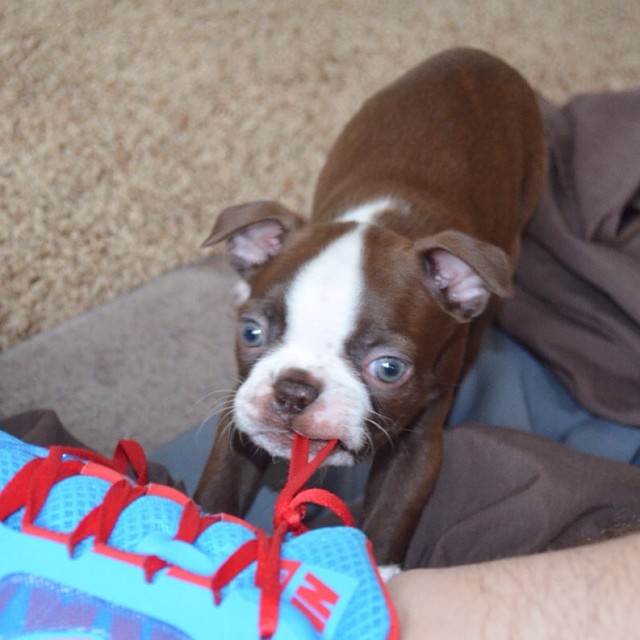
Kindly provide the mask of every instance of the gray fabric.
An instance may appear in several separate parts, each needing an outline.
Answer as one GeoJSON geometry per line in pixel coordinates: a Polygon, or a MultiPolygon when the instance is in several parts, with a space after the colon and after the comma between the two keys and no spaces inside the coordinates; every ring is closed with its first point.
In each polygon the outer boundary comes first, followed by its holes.
{"type": "Polygon", "coordinates": [[[185,266],[158,277],[129,293],[0,354],[0,411],[9,417],[41,406],[53,409],[73,435],[101,454],[109,455],[120,438],[134,438],[150,450],[166,442],[188,427],[205,419],[225,396],[213,391],[232,388],[235,374],[233,343],[235,324],[230,291],[236,277],[222,255],[202,263],[185,266]]]}
{"type": "Polygon", "coordinates": [[[530,352],[496,327],[492,327],[485,335],[479,357],[457,391],[449,421],[451,425],[474,422],[520,429],[561,442],[578,451],[634,464],[640,463],[640,429],[598,417],[580,406],[559,379],[530,352]]]}

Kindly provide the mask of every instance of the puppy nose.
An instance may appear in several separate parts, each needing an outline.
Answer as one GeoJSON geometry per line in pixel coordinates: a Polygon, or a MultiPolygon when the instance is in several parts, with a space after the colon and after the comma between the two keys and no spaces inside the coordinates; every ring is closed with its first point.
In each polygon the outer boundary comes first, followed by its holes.
{"type": "Polygon", "coordinates": [[[280,377],[274,385],[274,404],[276,409],[280,412],[289,415],[296,415],[301,413],[307,407],[315,401],[319,394],[318,386],[313,383],[303,371],[301,375],[291,374],[280,377]]]}

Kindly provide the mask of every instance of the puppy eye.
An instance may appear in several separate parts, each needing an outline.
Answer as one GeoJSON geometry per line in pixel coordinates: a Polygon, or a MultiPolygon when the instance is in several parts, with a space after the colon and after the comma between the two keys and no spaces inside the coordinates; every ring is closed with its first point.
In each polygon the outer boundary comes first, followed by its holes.
{"type": "Polygon", "coordinates": [[[388,356],[384,356],[371,362],[368,368],[369,373],[378,380],[386,384],[395,384],[403,380],[409,369],[409,365],[404,361],[398,358],[388,356]]]}
{"type": "Polygon", "coordinates": [[[256,322],[252,320],[246,319],[241,321],[240,334],[241,341],[248,347],[257,347],[264,346],[265,342],[266,342],[265,333],[262,327],[256,322]]]}

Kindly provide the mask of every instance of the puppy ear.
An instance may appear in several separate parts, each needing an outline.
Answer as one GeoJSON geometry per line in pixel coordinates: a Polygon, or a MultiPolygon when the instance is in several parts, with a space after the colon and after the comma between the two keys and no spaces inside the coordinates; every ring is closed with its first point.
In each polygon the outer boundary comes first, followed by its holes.
{"type": "Polygon", "coordinates": [[[455,230],[448,230],[418,241],[415,246],[422,256],[425,270],[427,287],[442,307],[461,322],[469,321],[478,316],[484,311],[492,294],[502,297],[508,297],[511,292],[512,267],[508,256],[502,249],[455,230]]]}
{"type": "Polygon", "coordinates": [[[230,263],[243,277],[264,264],[281,251],[284,239],[287,233],[303,225],[305,220],[300,216],[279,203],[271,201],[257,201],[226,208],[220,213],[210,234],[202,246],[207,247],[215,245],[223,240],[227,240],[227,249],[230,263]]]}

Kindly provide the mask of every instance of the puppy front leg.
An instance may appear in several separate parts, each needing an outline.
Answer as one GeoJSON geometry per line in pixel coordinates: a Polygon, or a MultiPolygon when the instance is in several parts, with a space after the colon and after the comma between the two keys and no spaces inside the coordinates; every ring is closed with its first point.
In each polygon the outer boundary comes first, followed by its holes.
{"type": "Polygon", "coordinates": [[[402,442],[396,444],[393,448],[375,454],[365,493],[363,529],[373,544],[375,558],[379,565],[402,565],[408,547],[422,510],[433,490],[440,467],[442,456],[442,422],[429,425],[427,434],[419,427],[402,442]]]}
{"type": "Polygon", "coordinates": [[[213,447],[204,468],[194,495],[194,500],[209,513],[227,513],[231,515],[243,516],[251,505],[262,477],[272,459],[267,454],[251,445],[247,445],[231,425],[232,418],[228,416],[220,420],[213,447]]]}
{"type": "Polygon", "coordinates": [[[382,565],[402,565],[406,552],[423,509],[435,486],[442,460],[442,434],[452,403],[457,383],[460,379],[468,342],[469,324],[461,324],[445,344],[433,368],[434,378],[440,382],[433,388],[434,396],[414,422],[407,425],[398,439],[393,443],[375,452],[365,492],[363,529],[372,542],[377,562],[382,565]]]}

